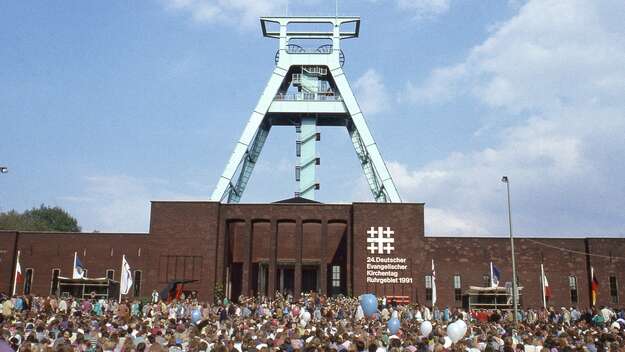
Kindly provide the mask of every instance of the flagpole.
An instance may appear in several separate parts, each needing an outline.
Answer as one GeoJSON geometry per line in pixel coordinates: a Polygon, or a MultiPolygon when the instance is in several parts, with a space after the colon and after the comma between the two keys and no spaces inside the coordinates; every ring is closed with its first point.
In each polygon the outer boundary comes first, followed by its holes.
{"type": "Polygon", "coordinates": [[[19,264],[20,256],[20,249],[19,251],[18,249],[17,254],[15,269],[14,276],[13,289],[12,296],[16,296],[17,282],[18,277],[17,276],[17,272],[19,264]]]}
{"type": "Polygon", "coordinates": [[[436,303],[437,298],[436,285],[436,277],[435,270],[434,261],[432,258],[432,307],[434,307],[436,303]]]}
{"type": "Polygon", "coordinates": [[[507,196],[509,231],[511,252],[512,274],[512,281],[514,317],[514,326],[517,327],[518,323],[518,293],[516,272],[514,240],[511,214],[510,185],[509,179],[507,176],[503,176],[501,181],[506,183],[507,189],[507,196]]]}
{"type": "Polygon", "coordinates": [[[541,281],[542,293],[543,305],[544,309],[546,309],[546,305],[545,278],[544,270],[544,266],[541,262],[541,281]]]}
{"type": "Polygon", "coordinates": [[[494,282],[493,278],[494,276],[493,269],[493,265],[491,260],[490,265],[490,284],[491,288],[496,287],[494,286],[494,282]]]}
{"type": "Polygon", "coordinates": [[[74,256],[72,272],[72,278],[77,278],[75,277],[76,275],[76,269],[77,257],[77,253],[75,250],[74,256]]]}
{"type": "Polygon", "coordinates": [[[124,272],[124,267],[125,257],[125,253],[122,257],[122,262],[120,272],[119,292],[119,298],[118,303],[121,303],[122,291],[121,286],[123,278],[124,272]]]}

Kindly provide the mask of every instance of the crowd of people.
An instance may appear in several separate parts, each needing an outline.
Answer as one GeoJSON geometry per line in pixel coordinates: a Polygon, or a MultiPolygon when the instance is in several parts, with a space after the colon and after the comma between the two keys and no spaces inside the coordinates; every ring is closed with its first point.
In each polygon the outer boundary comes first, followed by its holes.
{"type": "Polygon", "coordinates": [[[150,301],[128,300],[83,299],[25,296],[1,298],[0,351],[101,351],[128,352],[159,351],[269,352],[273,351],[302,352],[322,351],[357,352],[522,351],[591,351],[625,351],[625,311],[603,307],[584,311],[567,307],[519,311],[516,324],[510,311],[489,310],[471,311],[455,308],[431,308],[420,304],[400,305],[380,299],[377,313],[366,318],[358,298],[328,297],[312,293],[297,299],[277,294],[276,299],[240,297],[236,303],[226,299],[214,304],[200,302],[193,296],[167,301],[160,300],[156,293],[150,301]],[[458,320],[466,322],[466,334],[454,344],[447,334],[447,326],[458,320]],[[386,323],[395,317],[400,320],[400,328],[393,335],[386,323]],[[421,326],[425,324],[432,326],[430,333],[423,337],[421,326]]]}

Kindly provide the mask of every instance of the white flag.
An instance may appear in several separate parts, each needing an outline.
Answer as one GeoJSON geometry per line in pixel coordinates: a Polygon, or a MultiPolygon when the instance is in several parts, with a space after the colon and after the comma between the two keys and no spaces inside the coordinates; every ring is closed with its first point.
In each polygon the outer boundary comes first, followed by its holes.
{"type": "Polygon", "coordinates": [[[436,303],[437,298],[436,285],[436,279],[435,268],[433,258],[432,261],[432,305],[433,307],[436,303]]]}
{"type": "Polygon", "coordinates": [[[490,272],[491,284],[491,288],[496,288],[499,286],[500,280],[500,276],[501,278],[500,272],[498,268],[494,266],[492,262],[490,262],[490,272]]]}
{"type": "Polygon", "coordinates": [[[20,261],[20,252],[18,249],[17,254],[16,265],[15,270],[15,274],[13,286],[13,290],[12,294],[16,296],[17,288],[17,284],[23,282],[23,278],[20,261]]]}
{"type": "Polygon", "coordinates": [[[86,278],[85,271],[85,267],[77,256],[77,252],[75,252],[73,270],[72,278],[75,279],[81,279],[86,278]]]}
{"type": "Polygon", "coordinates": [[[127,261],[126,260],[125,256],[123,256],[122,263],[121,277],[120,288],[120,294],[124,294],[124,295],[128,294],[129,291],[133,284],[132,275],[130,267],[127,261]]]}

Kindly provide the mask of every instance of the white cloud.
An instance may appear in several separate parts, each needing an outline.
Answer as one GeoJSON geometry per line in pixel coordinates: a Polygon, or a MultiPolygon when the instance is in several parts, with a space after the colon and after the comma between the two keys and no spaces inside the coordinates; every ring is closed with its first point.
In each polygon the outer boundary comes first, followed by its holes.
{"type": "Polygon", "coordinates": [[[454,66],[435,69],[421,86],[416,86],[410,82],[408,82],[405,90],[405,98],[410,101],[418,103],[436,103],[448,101],[455,97],[462,88],[461,84],[463,83],[461,79],[466,73],[466,68],[464,64],[459,64],[454,66]]]}
{"type": "Polygon", "coordinates": [[[167,8],[177,11],[182,11],[188,13],[194,21],[201,23],[225,23],[233,25],[241,25],[245,27],[250,27],[258,24],[258,18],[262,16],[270,16],[283,15],[286,8],[287,0],[164,0],[167,8]]]}
{"type": "Polygon", "coordinates": [[[160,179],[141,179],[125,175],[111,175],[107,176],[89,176],[84,178],[85,187],[79,196],[62,197],[61,201],[66,203],[70,213],[75,214],[84,231],[97,230],[101,232],[147,232],[149,228],[150,200],[191,200],[199,198],[168,190],[170,185],[165,181],[160,179]]]}
{"type": "Polygon", "coordinates": [[[456,95],[470,93],[491,107],[500,107],[516,112],[523,110],[562,104],[591,102],[601,98],[601,103],[610,102],[621,97],[614,95],[625,90],[625,82],[619,78],[625,74],[625,56],[622,50],[625,44],[625,30],[618,19],[624,19],[623,2],[605,1],[601,2],[577,0],[573,1],[531,1],[522,7],[516,16],[500,25],[493,35],[471,51],[465,62],[451,66],[435,69],[424,83],[410,90],[412,99],[421,102],[435,102],[448,101],[456,95]]]}
{"type": "Polygon", "coordinates": [[[366,115],[373,115],[385,111],[389,108],[390,96],[383,82],[382,76],[373,69],[368,69],[364,74],[355,81],[354,86],[354,93],[356,96],[361,109],[366,115]]]}
{"type": "Polygon", "coordinates": [[[449,11],[450,7],[450,0],[397,0],[398,6],[401,10],[405,10],[413,12],[415,17],[418,19],[426,19],[435,17],[443,14],[449,11]]]}
{"type": "Polygon", "coordinates": [[[503,23],[480,45],[473,48],[463,62],[434,70],[422,84],[409,86],[409,98],[418,103],[453,102],[455,97],[465,95],[473,97],[491,113],[498,115],[510,125],[498,128],[488,127],[497,140],[492,146],[481,150],[453,154],[442,160],[434,161],[417,170],[398,163],[391,164],[394,177],[405,198],[425,201],[434,209],[428,223],[428,232],[432,234],[472,234],[479,230],[485,234],[506,233],[505,190],[499,180],[506,173],[511,179],[514,221],[518,232],[537,234],[625,234],[625,215],[615,210],[625,208],[625,185],[614,180],[625,178],[625,166],[621,159],[625,152],[625,77],[625,28],[621,25],[625,17],[625,4],[621,1],[527,1],[514,17],[503,23]]]}
{"type": "Polygon", "coordinates": [[[472,223],[473,219],[468,218],[461,213],[458,214],[448,210],[431,207],[427,207],[425,210],[425,227],[429,230],[434,228],[436,232],[428,232],[429,234],[434,235],[470,234],[483,234],[488,233],[486,229],[482,227],[477,223],[472,223]]]}

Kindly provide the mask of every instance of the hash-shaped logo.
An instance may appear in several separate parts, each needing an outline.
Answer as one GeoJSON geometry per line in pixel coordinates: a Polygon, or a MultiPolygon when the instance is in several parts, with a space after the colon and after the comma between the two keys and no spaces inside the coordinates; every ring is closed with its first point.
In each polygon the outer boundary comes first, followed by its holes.
{"type": "Polygon", "coordinates": [[[367,241],[368,244],[367,249],[372,254],[389,254],[395,249],[393,245],[394,241],[393,234],[394,236],[394,231],[389,227],[371,227],[367,232],[368,236],[367,241]]]}

